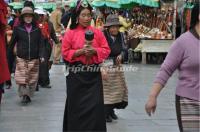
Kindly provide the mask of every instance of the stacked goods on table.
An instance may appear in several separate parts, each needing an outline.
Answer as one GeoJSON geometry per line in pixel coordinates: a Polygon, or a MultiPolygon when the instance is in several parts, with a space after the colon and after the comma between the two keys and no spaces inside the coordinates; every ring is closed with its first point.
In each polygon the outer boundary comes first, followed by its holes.
{"type": "Polygon", "coordinates": [[[137,7],[133,9],[132,16],[132,21],[133,25],[131,29],[128,30],[128,39],[135,38],[155,39],[172,39],[173,35],[172,34],[173,18],[173,14],[174,14],[173,8],[169,7],[162,7],[161,9],[157,8],[139,7],[137,7]]]}

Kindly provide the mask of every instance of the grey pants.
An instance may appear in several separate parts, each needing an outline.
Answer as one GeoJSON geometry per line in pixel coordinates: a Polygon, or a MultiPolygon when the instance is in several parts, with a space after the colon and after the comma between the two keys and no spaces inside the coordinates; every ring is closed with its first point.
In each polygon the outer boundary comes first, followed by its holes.
{"type": "Polygon", "coordinates": [[[27,96],[32,97],[33,96],[36,89],[36,85],[38,84],[33,84],[29,85],[19,85],[18,94],[19,92],[19,97],[21,97],[25,95],[29,95],[27,96]]]}

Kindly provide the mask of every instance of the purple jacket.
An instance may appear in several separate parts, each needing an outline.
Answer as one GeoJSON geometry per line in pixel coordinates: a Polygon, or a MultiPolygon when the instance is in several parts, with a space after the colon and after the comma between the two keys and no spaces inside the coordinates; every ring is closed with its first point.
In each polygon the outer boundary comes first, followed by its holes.
{"type": "Polygon", "coordinates": [[[155,83],[161,83],[164,87],[166,83],[169,78],[173,73],[177,68],[179,72],[178,82],[176,90],[176,95],[187,98],[200,101],[200,91],[199,78],[200,58],[200,43],[199,39],[194,36],[190,31],[188,31],[180,36],[172,45],[164,62],[161,66],[160,70],[157,75],[155,81],[155,83]]]}

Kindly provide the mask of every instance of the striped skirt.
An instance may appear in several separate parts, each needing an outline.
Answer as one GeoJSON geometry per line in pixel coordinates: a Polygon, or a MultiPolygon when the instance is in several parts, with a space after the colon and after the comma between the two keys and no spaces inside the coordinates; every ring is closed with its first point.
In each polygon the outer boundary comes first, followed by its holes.
{"type": "Polygon", "coordinates": [[[107,70],[108,78],[108,80],[103,80],[104,97],[104,104],[115,104],[123,102],[128,102],[128,91],[127,86],[125,81],[124,72],[118,69],[122,68],[122,66],[113,66],[109,65],[111,66],[106,66],[107,70]]]}
{"type": "Polygon", "coordinates": [[[25,60],[21,58],[17,57],[16,59],[16,63],[15,78],[16,84],[20,85],[19,86],[19,96],[27,95],[32,96],[34,92],[38,81],[39,71],[39,59],[27,60],[25,60]]]}
{"type": "Polygon", "coordinates": [[[179,126],[180,132],[199,132],[200,130],[200,101],[197,101],[182,97],[178,96],[176,96],[176,102],[177,118],[179,126]]]}
{"type": "Polygon", "coordinates": [[[16,61],[16,65],[15,78],[16,83],[20,85],[20,84],[27,85],[33,84],[37,83],[38,79],[39,67],[39,60],[37,59],[29,60],[25,60],[21,58],[17,57],[16,61]]]}

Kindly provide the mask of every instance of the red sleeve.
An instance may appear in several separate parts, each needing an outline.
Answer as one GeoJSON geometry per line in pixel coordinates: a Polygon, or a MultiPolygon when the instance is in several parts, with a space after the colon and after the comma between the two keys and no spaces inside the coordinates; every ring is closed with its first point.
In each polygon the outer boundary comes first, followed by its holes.
{"type": "Polygon", "coordinates": [[[76,50],[72,49],[71,42],[70,43],[71,37],[70,30],[66,32],[63,40],[62,41],[62,52],[63,58],[67,61],[71,63],[76,61],[74,60],[72,60],[72,58],[76,50]]]}
{"type": "Polygon", "coordinates": [[[98,40],[97,42],[99,46],[100,47],[95,47],[93,48],[97,51],[97,55],[93,57],[94,63],[98,64],[103,62],[109,55],[110,53],[110,49],[107,41],[103,33],[99,30],[98,33],[98,37],[97,41],[98,40]]]}

